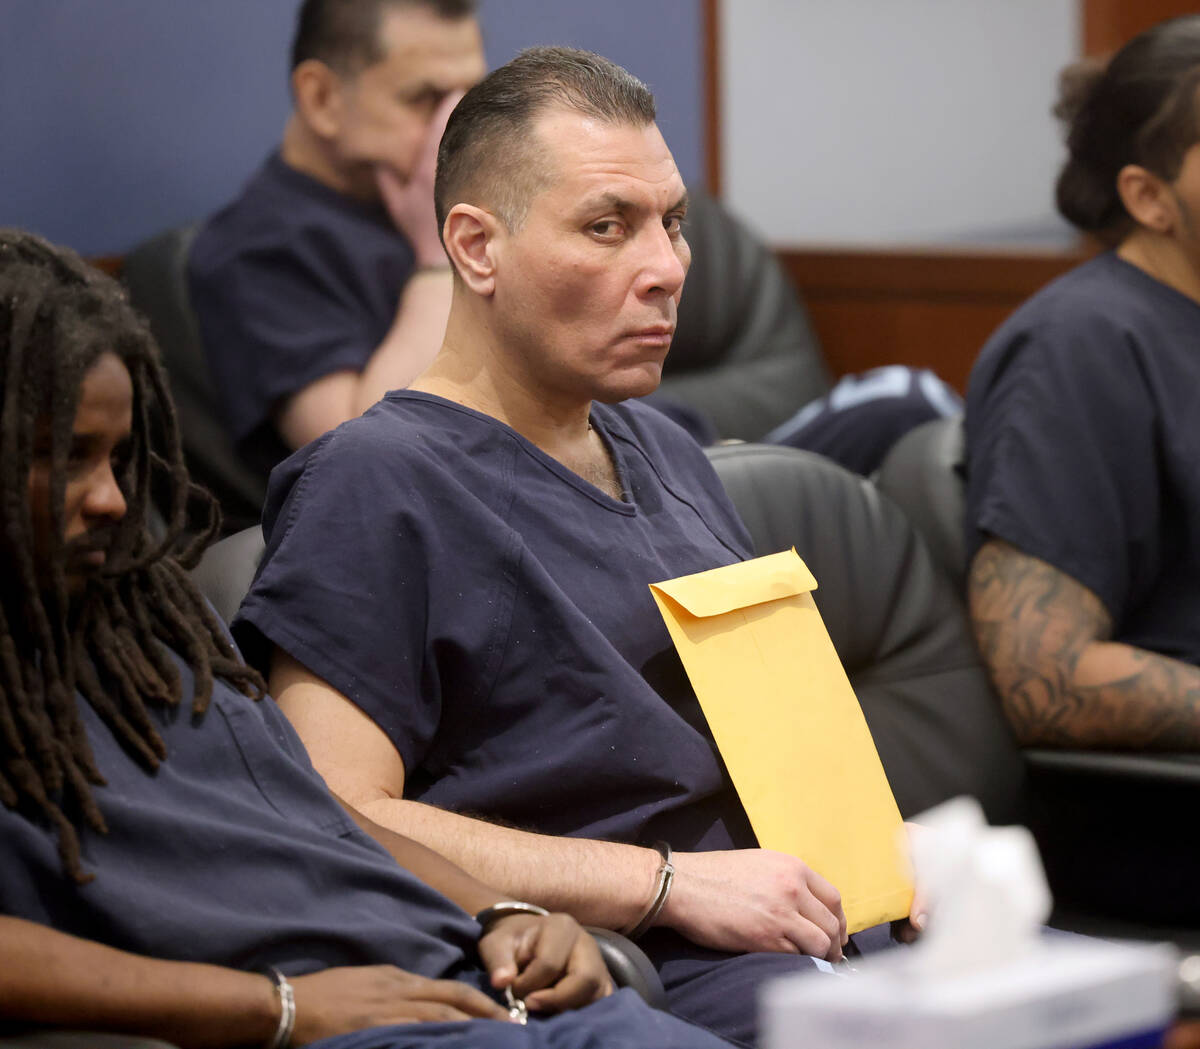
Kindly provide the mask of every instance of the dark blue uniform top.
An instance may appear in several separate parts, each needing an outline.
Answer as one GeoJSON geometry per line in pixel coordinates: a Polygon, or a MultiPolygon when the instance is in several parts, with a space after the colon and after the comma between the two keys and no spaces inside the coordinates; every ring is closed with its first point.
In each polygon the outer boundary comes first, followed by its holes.
{"type": "Polygon", "coordinates": [[[177,710],[151,709],[151,716],[167,744],[169,757],[153,775],[134,762],[84,700],[77,700],[96,760],[108,783],[93,789],[109,833],[82,830],[83,867],[97,877],[80,887],[63,874],[53,830],[38,820],[0,806],[0,912],[148,956],[220,964],[248,970],[274,966],[294,975],[337,965],[391,963],[430,977],[463,976],[478,967],[474,952],[479,927],[458,907],[401,868],[374,840],[357,828],[312,769],[305,752],[286,719],[270,699],[255,703],[217,680],[210,709],[200,720],[191,716],[191,674],[180,664],[185,688],[177,710]]]}
{"type": "Polygon", "coordinates": [[[358,202],[289,167],[274,153],[246,185],[241,195],[212,218],[196,237],[189,261],[190,290],[208,358],[237,446],[254,464],[268,468],[288,454],[269,418],[276,404],[321,377],[339,370],[360,371],[393,325],[401,292],[413,269],[413,251],[382,208],[358,202]]]}
{"type": "Polygon", "coordinates": [[[263,524],[269,539],[259,574],[233,626],[249,657],[263,658],[263,634],[363,709],[393,741],[406,768],[406,796],[445,808],[481,814],[545,832],[640,842],[666,837],[681,850],[755,844],[647,584],[728,564],[749,556],[751,543],[702,451],[680,428],[638,403],[593,407],[593,423],[612,450],[629,502],[609,498],[497,420],[425,393],[393,392],[361,418],[345,424],[279,466],[273,477],[263,524]]]}
{"type": "Polygon", "coordinates": [[[1094,592],[1114,617],[1115,639],[1200,665],[1200,305],[1109,252],[1064,275],[1024,304],[990,339],[974,368],[968,390],[966,416],[969,461],[966,522],[968,558],[989,534],[1057,567],[1094,592]]]}

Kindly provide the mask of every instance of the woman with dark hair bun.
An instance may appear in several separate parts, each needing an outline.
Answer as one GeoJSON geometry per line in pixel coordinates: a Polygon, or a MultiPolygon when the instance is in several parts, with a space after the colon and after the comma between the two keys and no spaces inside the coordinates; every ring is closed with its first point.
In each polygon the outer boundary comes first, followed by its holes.
{"type": "Polygon", "coordinates": [[[1189,149],[1200,140],[1200,123],[1197,119],[1196,92],[1200,82],[1200,16],[1188,16],[1160,24],[1129,42],[1107,65],[1089,58],[1063,71],[1060,99],[1053,112],[1066,124],[1069,156],[1057,180],[1056,199],[1060,212],[1075,226],[1115,248],[1145,219],[1156,229],[1150,216],[1137,214],[1137,205],[1124,199],[1139,188],[1128,180],[1133,173],[1127,173],[1124,189],[1120,180],[1127,167],[1138,167],[1170,185],[1180,178],[1189,149]]]}
{"type": "Polygon", "coordinates": [[[995,332],[974,366],[967,397],[968,478],[966,524],[970,610],[981,650],[1014,728],[1023,744],[1200,751],[1200,79],[1199,14],[1163,22],[1132,40],[1108,61],[1068,69],[1056,113],[1066,122],[1068,157],[1057,182],[1057,202],[1062,215],[1110,249],[1040,291],[995,332]]]}

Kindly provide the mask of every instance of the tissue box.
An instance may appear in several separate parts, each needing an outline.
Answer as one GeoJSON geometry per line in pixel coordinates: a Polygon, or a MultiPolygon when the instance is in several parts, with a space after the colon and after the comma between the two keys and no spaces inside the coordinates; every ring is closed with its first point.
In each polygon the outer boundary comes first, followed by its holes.
{"type": "Polygon", "coordinates": [[[1177,953],[1171,946],[1119,944],[1063,934],[1037,940],[1028,952],[1005,962],[961,974],[914,971],[915,951],[898,949],[865,961],[857,972],[835,975],[813,974],[777,981],[765,987],[761,997],[763,1049],[1029,1049],[1140,1049],[1159,1046],[1175,1011],[1177,953]]]}

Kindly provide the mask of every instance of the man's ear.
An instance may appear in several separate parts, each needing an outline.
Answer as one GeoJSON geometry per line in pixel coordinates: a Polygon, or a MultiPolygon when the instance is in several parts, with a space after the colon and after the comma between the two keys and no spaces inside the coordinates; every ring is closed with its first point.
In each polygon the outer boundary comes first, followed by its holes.
{"type": "Polygon", "coordinates": [[[1175,199],[1167,183],[1141,165],[1128,164],[1121,169],[1117,177],[1117,191],[1126,210],[1138,225],[1153,232],[1165,235],[1172,233],[1179,220],[1175,199]]]}
{"type": "Polygon", "coordinates": [[[344,82],[333,69],[320,60],[309,59],[300,63],[292,72],[291,79],[295,109],[302,119],[318,136],[328,139],[336,137],[340,130],[342,121],[344,82]]]}
{"type": "Polygon", "coordinates": [[[495,289],[495,251],[498,239],[505,231],[502,223],[497,217],[484,209],[465,203],[457,203],[447,214],[443,228],[444,244],[452,264],[461,279],[471,291],[482,296],[491,296],[495,289]]]}

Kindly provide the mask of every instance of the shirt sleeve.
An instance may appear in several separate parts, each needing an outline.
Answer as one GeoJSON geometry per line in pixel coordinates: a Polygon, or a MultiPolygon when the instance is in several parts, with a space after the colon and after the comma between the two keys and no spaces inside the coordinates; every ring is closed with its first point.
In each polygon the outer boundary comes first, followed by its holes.
{"type": "Polygon", "coordinates": [[[191,291],[209,362],[236,441],[244,439],[269,418],[277,403],[326,375],[342,370],[362,371],[382,336],[352,283],[339,275],[335,256],[322,254],[318,245],[294,242],[252,246],[217,268],[204,271],[192,268],[191,291]]]}
{"type": "Polygon", "coordinates": [[[435,660],[427,658],[426,641],[430,619],[429,543],[436,540],[420,486],[394,467],[398,454],[382,440],[366,442],[350,423],[289,458],[273,474],[263,525],[268,541],[257,576],[232,626],[249,660],[264,669],[275,644],[361,708],[387,734],[409,770],[418,767],[441,718],[441,685],[435,660]]]}
{"type": "Polygon", "coordinates": [[[1156,415],[1139,362],[1136,341],[1108,320],[1095,318],[1051,324],[1016,334],[995,359],[988,388],[967,398],[968,470],[966,518],[968,559],[988,537],[998,538],[1060,569],[1096,594],[1118,623],[1130,597],[1131,580],[1154,571],[1148,562],[1157,556],[1159,487],[1156,448],[1156,415]]]}

